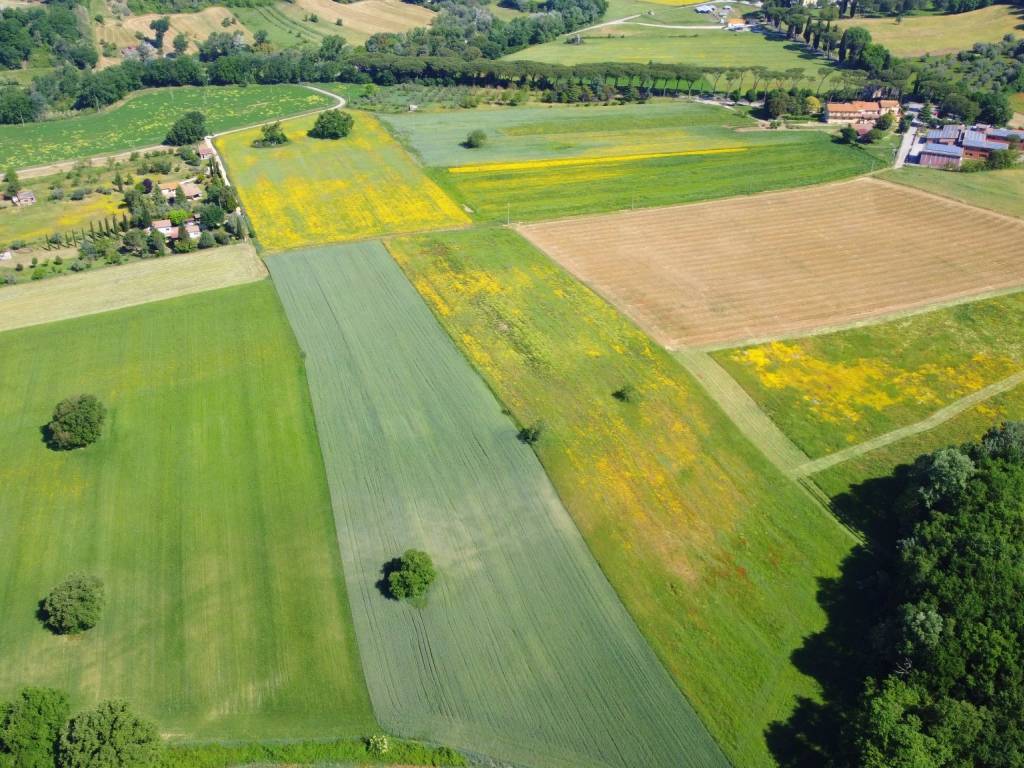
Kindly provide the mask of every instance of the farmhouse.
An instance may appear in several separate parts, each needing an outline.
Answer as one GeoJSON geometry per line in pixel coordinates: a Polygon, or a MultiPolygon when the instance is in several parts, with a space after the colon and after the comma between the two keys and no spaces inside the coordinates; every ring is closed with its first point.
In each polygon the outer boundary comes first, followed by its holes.
{"type": "Polygon", "coordinates": [[[26,189],[21,190],[13,196],[12,201],[15,205],[25,206],[35,204],[37,201],[36,197],[33,191],[26,189]]]}
{"type": "Polygon", "coordinates": [[[853,123],[873,121],[885,114],[892,114],[898,116],[900,112],[900,103],[896,100],[880,100],[876,101],[860,101],[827,103],[825,109],[825,115],[827,123],[853,123]]]}
{"type": "Polygon", "coordinates": [[[169,200],[176,197],[183,197],[188,200],[195,201],[200,199],[202,195],[202,191],[200,187],[192,181],[172,181],[159,184],[160,191],[165,200],[169,200]]]}
{"type": "Polygon", "coordinates": [[[957,167],[965,160],[986,160],[993,151],[1007,149],[1011,143],[1024,140],[1024,131],[977,125],[967,128],[963,125],[951,124],[927,131],[924,137],[924,144],[918,156],[919,164],[934,167],[957,167]]]}
{"type": "Polygon", "coordinates": [[[197,147],[197,153],[200,160],[207,160],[214,156],[214,151],[208,142],[204,140],[197,147]]]}

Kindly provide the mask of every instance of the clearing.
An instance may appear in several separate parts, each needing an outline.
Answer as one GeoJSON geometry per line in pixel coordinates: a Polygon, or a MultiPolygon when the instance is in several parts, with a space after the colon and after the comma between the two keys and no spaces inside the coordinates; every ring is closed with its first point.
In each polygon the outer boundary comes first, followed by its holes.
{"type": "Polygon", "coordinates": [[[330,106],[334,101],[329,97],[298,85],[272,85],[180,87],[136,92],[123,101],[99,112],[64,119],[20,125],[0,125],[0,167],[26,168],[63,160],[78,159],[160,144],[174,120],[186,111],[198,110],[205,114],[211,131],[218,132],[330,106]]]}
{"type": "Polygon", "coordinates": [[[885,171],[878,176],[885,180],[907,185],[976,206],[1024,219],[1024,168],[968,173],[937,171],[933,169],[904,166],[904,169],[885,171]]]}
{"type": "Polygon", "coordinates": [[[262,245],[272,252],[308,245],[361,239],[384,233],[405,232],[460,226],[469,222],[467,215],[419,167],[373,116],[366,113],[350,112],[356,122],[349,137],[338,140],[313,139],[306,135],[316,120],[311,116],[284,122],[283,128],[290,141],[277,147],[254,148],[251,143],[260,136],[259,128],[238,132],[217,139],[217,144],[262,245]]]}
{"type": "Polygon", "coordinates": [[[98,269],[0,289],[0,331],[82,316],[258,280],[266,276],[265,267],[249,243],[240,243],[214,249],[98,269]]]}
{"type": "Polygon", "coordinates": [[[702,346],[722,347],[842,326],[1024,284],[1024,262],[1019,258],[1024,222],[908,188],[870,179],[860,179],[845,183],[693,205],[527,225],[520,229],[531,241],[609,299],[667,347],[702,346]],[[924,240],[896,236],[912,222],[916,230],[929,233],[924,240]],[[866,242],[867,230],[893,235],[866,242]]]}
{"type": "MultiPolygon", "coordinates": [[[[198,49],[197,43],[204,41],[212,33],[241,33],[247,42],[252,42],[252,34],[243,26],[237,25],[233,11],[217,5],[194,13],[148,14],[126,17],[120,20],[112,16],[107,16],[102,23],[94,26],[98,43],[109,42],[120,48],[137,46],[140,41],[137,35],[151,40],[154,34],[149,25],[153,21],[166,15],[170,18],[170,28],[164,38],[164,50],[171,50],[174,38],[181,32],[189,39],[188,53],[195,53],[198,49]]],[[[109,63],[117,63],[121,57],[119,50],[117,56],[109,63]]]]}
{"type": "Polygon", "coordinates": [[[715,357],[786,434],[812,457],[823,456],[918,421],[961,398],[1024,369],[1024,294],[1018,293],[957,305],[888,322],[831,333],[714,353],[715,357]]]}
{"type": "Polygon", "coordinates": [[[894,18],[860,18],[843,20],[839,26],[846,27],[854,26],[866,28],[871,34],[873,42],[883,44],[897,57],[914,57],[930,54],[944,54],[970,49],[973,44],[979,42],[999,42],[1006,34],[1014,34],[1019,37],[1024,29],[1024,9],[1007,4],[997,4],[964,13],[938,15],[904,16],[900,23],[894,18]]]}
{"type": "Polygon", "coordinates": [[[636,628],[587,549],[529,447],[517,441],[515,426],[442,329],[379,241],[290,253],[270,260],[270,268],[304,352],[366,675],[377,718],[393,732],[438,740],[500,759],[549,766],[677,767],[683,764],[728,767],[727,761],[636,628]],[[389,599],[378,586],[384,565],[410,547],[428,551],[440,573],[423,606],[389,599]]]}
{"type": "Polygon", "coordinates": [[[0,510],[0,648],[0,696],[26,684],[56,686],[70,692],[75,709],[110,697],[126,698],[173,739],[264,739],[362,735],[375,730],[351,621],[328,494],[300,353],[271,283],[263,282],[0,334],[0,372],[5,390],[0,402],[0,510]],[[99,625],[79,637],[57,637],[44,630],[36,616],[38,600],[55,584],[76,570],[95,574],[105,581],[108,602],[99,625]],[[39,431],[60,399],[83,391],[97,395],[110,411],[99,443],[73,452],[53,452],[44,445],[39,431]]]}
{"type": "Polygon", "coordinates": [[[764,734],[769,724],[789,717],[798,696],[816,697],[817,685],[794,668],[790,654],[824,622],[816,597],[816,579],[833,574],[851,542],[846,532],[771,466],[734,428],[681,367],[617,312],[513,232],[499,227],[394,239],[388,246],[456,343],[519,423],[544,425],[535,450],[595,557],[643,632],[735,765],[774,766],[764,734]],[[611,394],[624,389],[625,403],[611,394]]]}

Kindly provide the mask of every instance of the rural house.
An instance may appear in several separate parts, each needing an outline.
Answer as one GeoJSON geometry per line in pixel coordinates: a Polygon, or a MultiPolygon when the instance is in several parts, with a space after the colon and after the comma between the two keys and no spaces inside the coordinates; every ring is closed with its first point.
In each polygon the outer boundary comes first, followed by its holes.
{"type": "Polygon", "coordinates": [[[178,196],[181,196],[188,200],[193,201],[199,200],[202,195],[202,191],[200,187],[192,181],[172,181],[159,184],[160,191],[165,200],[171,200],[178,196]]]}
{"type": "Polygon", "coordinates": [[[24,206],[35,204],[37,201],[36,197],[33,191],[26,189],[21,190],[13,196],[12,201],[15,205],[24,206]]]}
{"type": "Polygon", "coordinates": [[[844,123],[873,122],[885,114],[892,114],[898,117],[900,112],[900,105],[898,100],[881,100],[873,101],[834,102],[826,104],[825,111],[826,123],[844,123]]]}
{"type": "Polygon", "coordinates": [[[204,140],[197,147],[197,154],[200,160],[207,160],[214,156],[214,151],[208,142],[204,140]]]}

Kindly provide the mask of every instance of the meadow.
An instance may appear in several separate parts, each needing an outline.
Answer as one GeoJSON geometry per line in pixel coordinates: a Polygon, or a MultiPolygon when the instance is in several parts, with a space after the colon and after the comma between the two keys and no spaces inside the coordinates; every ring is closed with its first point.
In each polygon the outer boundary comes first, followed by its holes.
{"type": "Polygon", "coordinates": [[[254,148],[251,143],[261,135],[259,129],[237,132],[217,139],[217,144],[262,246],[272,251],[324,243],[355,240],[385,233],[460,226],[469,222],[467,215],[428,177],[371,114],[351,112],[356,124],[348,138],[333,141],[309,138],[306,134],[316,120],[311,116],[287,121],[282,126],[291,141],[276,147],[254,148]]]}
{"type": "Polygon", "coordinates": [[[1024,169],[1013,169],[975,173],[937,172],[933,169],[905,167],[903,169],[886,171],[879,176],[885,180],[907,185],[973,205],[1020,218],[1024,218],[1024,169]]]}
{"type": "Polygon", "coordinates": [[[969,50],[975,42],[998,42],[1007,34],[1021,35],[1024,30],[1024,11],[1014,5],[1000,3],[976,10],[957,14],[906,16],[899,22],[894,18],[859,18],[840,22],[841,27],[857,26],[865,28],[871,33],[872,41],[886,46],[895,56],[914,57],[930,54],[941,54],[969,50]]]}
{"type": "MultiPolygon", "coordinates": [[[[833,142],[830,136],[818,131],[754,132],[736,133],[731,129],[722,129],[717,142],[728,145],[646,155],[628,152],[618,155],[514,162],[506,165],[487,163],[429,170],[432,176],[460,202],[472,209],[476,218],[486,221],[529,221],[592,213],[684,203],[834,181],[872,171],[880,162],[866,153],[833,142]]],[[[715,132],[707,131],[708,144],[715,132]]]]}
{"type": "Polygon", "coordinates": [[[0,472],[0,602],[4,619],[0,626],[0,697],[25,684],[55,686],[69,691],[76,709],[110,697],[124,697],[171,739],[266,739],[364,735],[376,729],[363,679],[335,537],[331,507],[298,348],[271,283],[261,282],[0,334],[0,366],[6,394],[0,401],[0,439],[5,449],[0,472]],[[99,624],[84,635],[63,638],[45,631],[36,616],[37,604],[52,586],[76,570],[96,574],[106,583],[107,603],[99,624]],[[71,452],[53,452],[44,445],[40,431],[59,399],[82,392],[94,393],[109,409],[103,435],[94,446],[71,452]]]}
{"type": "Polygon", "coordinates": [[[294,4],[283,1],[270,5],[256,5],[251,7],[233,6],[232,11],[242,24],[254,33],[261,30],[267,33],[269,43],[276,49],[286,49],[307,44],[318,45],[323,38],[329,35],[342,34],[342,30],[335,25],[322,20],[312,22],[308,20],[308,14],[303,12],[294,4]]]}
{"type": "Polygon", "coordinates": [[[1024,294],[1015,293],[945,308],[892,321],[826,334],[713,353],[716,358],[795,443],[815,458],[916,421],[966,395],[1014,374],[1024,367],[1024,344],[1019,331],[1024,325],[1024,294]]]}
{"type": "Polygon", "coordinates": [[[744,766],[774,766],[764,733],[771,723],[788,718],[798,696],[816,697],[817,685],[793,666],[791,654],[824,620],[816,598],[816,579],[832,575],[852,541],[830,516],[784,479],[736,430],[677,363],[612,308],[511,231],[498,227],[391,239],[389,249],[452,338],[518,423],[543,426],[535,450],[587,544],[640,628],[732,762],[744,766]]]}
{"type": "Polygon", "coordinates": [[[24,168],[64,160],[71,160],[160,144],[174,120],[186,111],[199,110],[205,114],[211,131],[218,132],[328,106],[332,101],[326,96],[297,85],[277,85],[180,87],[137,92],[118,104],[98,112],[64,119],[21,125],[0,125],[0,167],[24,168]]]}
{"type": "MultiPolygon", "coordinates": [[[[233,34],[240,33],[247,42],[252,43],[252,33],[243,26],[232,24],[233,11],[223,7],[216,6],[206,8],[193,13],[182,13],[166,14],[170,21],[170,27],[165,36],[166,41],[172,41],[177,34],[185,34],[189,42],[188,53],[196,53],[200,42],[205,41],[211,33],[228,31],[233,34]]],[[[103,22],[94,26],[97,43],[109,42],[118,47],[136,47],[139,43],[136,33],[151,40],[154,34],[149,25],[164,14],[153,13],[128,16],[122,19],[107,15],[103,22]]]]}
{"type": "Polygon", "coordinates": [[[630,23],[601,27],[582,33],[583,44],[569,45],[561,38],[512,53],[505,58],[567,65],[591,63],[614,62],[646,63],[650,62],[688,64],[700,67],[730,67],[747,68],[762,66],[774,71],[802,69],[811,77],[828,63],[822,58],[811,54],[795,43],[772,39],[756,32],[730,32],[723,29],[667,29],[630,23]]]}
{"type": "Polygon", "coordinates": [[[0,208],[0,244],[5,246],[19,240],[30,242],[43,239],[53,233],[64,233],[72,229],[88,229],[90,222],[97,223],[115,214],[120,218],[122,199],[121,194],[90,194],[80,201],[68,198],[58,201],[48,199],[45,189],[34,180],[26,180],[22,185],[35,191],[38,199],[36,204],[29,206],[6,205],[0,208]]]}
{"type": "MultiPolygon", "coordinates": [[[[543,766],[673,768],[684,763],[725,768],[729,764],[646,643],[595,562],[529,447],[516,439],[516,427],[437,322],[380,242],[293,252],[270,260],[270,268],[304,353],[366,677],[377,718],[391,732],[437,740],[503,760],[543,766]],[[378,588],[383,566],[409,547],[429,552],[440,574],[423,604],[395,601],[378,588]]],[[[486,292],[499,286],[482,273],[476,286],[486,292]]]]}

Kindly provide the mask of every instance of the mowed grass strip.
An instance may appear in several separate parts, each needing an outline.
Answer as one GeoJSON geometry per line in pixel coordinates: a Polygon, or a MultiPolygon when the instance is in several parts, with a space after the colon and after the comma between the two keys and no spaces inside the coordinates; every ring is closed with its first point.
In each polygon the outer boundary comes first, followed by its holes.
{"type": "Polygon", "coordinates": [[[716,352],[714,356],[790,437],[811,456],[821,456],[918,421],[960,398],[1024,369],[1024,294],[1014,293],[868,326],[802,338],[716,352]]]}
{"type": "Polygon", "coordinates": [[[787,719],[798,696],[816,697],[817,685],[794,668],[790,654],[825,621],[816,599],[817,579],[834,574],[850,543],[845,532],[751,447],[678,364],[613,309],[510,230],[491,228],[397,239],[388,243],[391,251],[457,344],[519,423],[544,425],[535,450],[603,570],[650,642],[735,766],[774,766],[764,733],[772,722],[787,719]],[[630,402],[620,402],[612,393],[628,386],[630,402]]]}
{"type": "Polygon", "coordinates": [[[0,294],[0,331],[63,320],[75,317],[100,313],[136,305],[258,280],[266,276],[266,270],[251,244],[240,243],[214,249],[116,266],[110,266],[84,273],[74,274],[4,288],[0,294]]]}
{"type": "Polygon", "coordinates": [[[1024,218],[1024,168],[1017,168],[979,173],[936,172],[932,169],[905,166],[901,169],[886,171],[878,176],[886,180],[914,187],[969,204],[1019,218],[1024,218]]]}
{"type": "Polygon", "coordinates": [[[186,111],[197,110],[205,114],[211,131],[218,132],[328,106],[332,102],[329,97],[298,85],[276,85],[180,87],[138,92],[119,104],[95,113],[58,120],[20,125],[0,125],[0,167],[25,168],[59,161],[83,158],[161,144],[174,120],[186,111]]]}
{"type": "Polygon", "coordinates": [[[462,226],[470,221],[461,208],[424,174],[409,155],[370,114],[353,112],[355,123],[350,137],[340,140],[313,139],[306,135],[316,120],[312,116],[286,121],[282,126],[291,141],[276,147],[253,148],[251,143],[260,136],[259,128],[223,136],[216,141],[262,245],[271,252],[307,245],[363,239],[380,234],[462,226]]]}
{"type": "Polygon", "coordinates": [[[184,739],[263,739],[363,735],[375,729],[353,632],[321,459],[298,348],[270,282],[265,282],[0,334],[0,369],[5,391],[0,401],[0,510],[0,648],[0,696],[6,698],[20,685],[49,685],[68,690],[77,709],[109,697],[125,697],[170,737],[184,739]],[[108,603],[99,624],[83,636],[57,637],[44,630],[36,617],[37,602],[56,584],[77,570],[95,574],[105,581],[108,603]],[[40,431],[59,399],[82,392],[96,394],[110,412],[100,441],[85,449],[57,454],[44,447],[40,431]]]}
{"type": "Polygon", "coordinates": [[[270,268],[305,355],[365,670],[376,714],[385,727],[529,766],[725,766],[729,765],[636,628],[588,551],[529,447],[517,441],[515,428],[379,242],[290,253],[271,260],[270,268]],[[390,599],[377,587],[383,565],[410,547],[429,552],[440,574],[423,608],[390,599]]]}
{"type": "MultiPolygon", "coordinates": [[[[487,221],[533,221],[589,213],[659,206],[761,192],[842,179],[872,170],[879,162],[862,152],[832,143],[831,138],[819,132],[755,133],[736,133],[728,129],[726,147],[743,151],[700,153],[562,167],[538,163],[525,168],[475,173],[459,173],[460,168],[430,170],[432,175],[461,202],[470,207],[477,218],[487,221]]],[[[696,222],[704,229],[710,222],[696,222]]]]}

